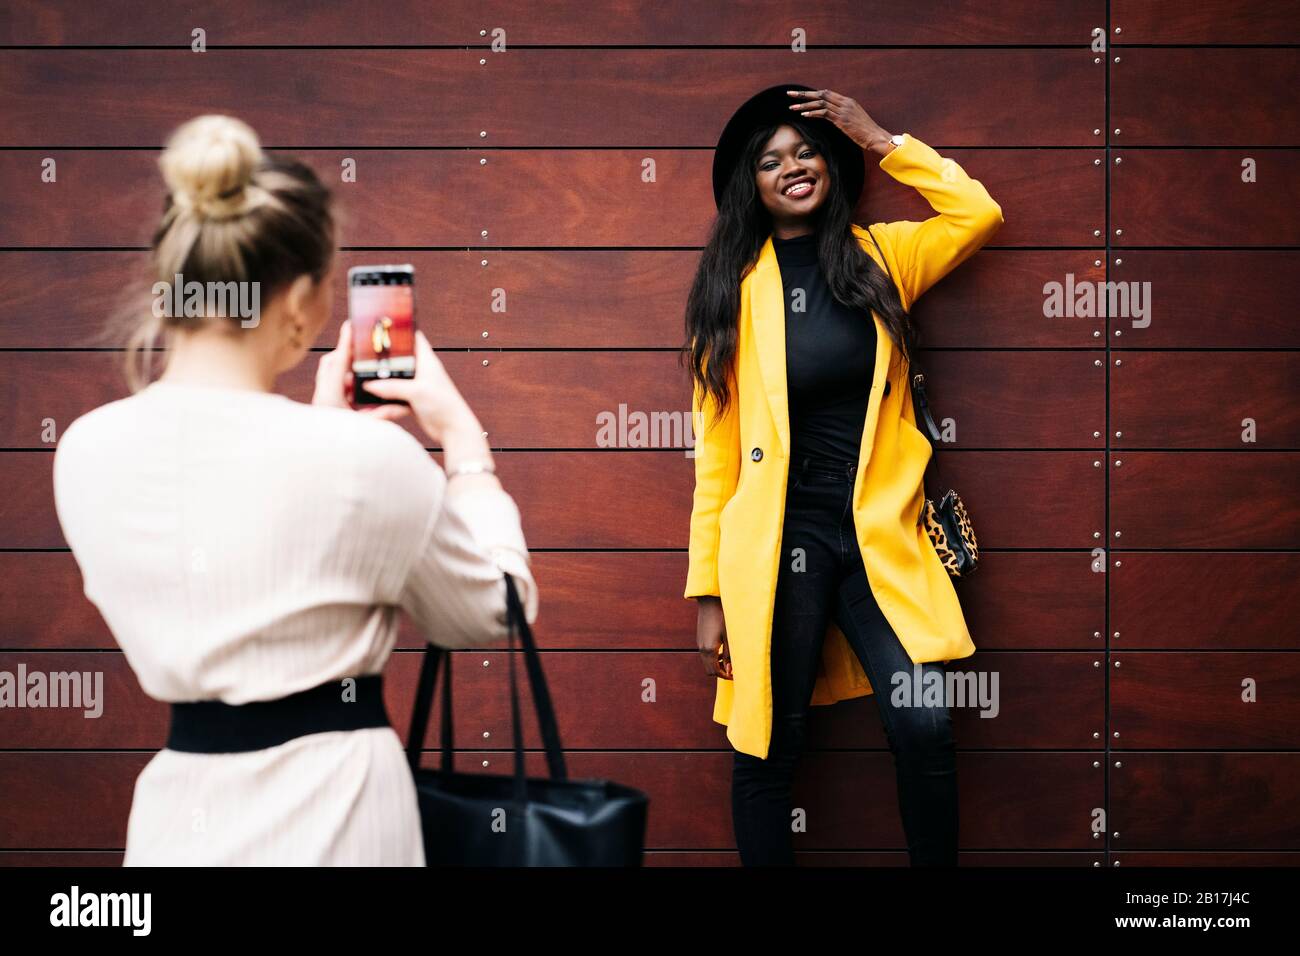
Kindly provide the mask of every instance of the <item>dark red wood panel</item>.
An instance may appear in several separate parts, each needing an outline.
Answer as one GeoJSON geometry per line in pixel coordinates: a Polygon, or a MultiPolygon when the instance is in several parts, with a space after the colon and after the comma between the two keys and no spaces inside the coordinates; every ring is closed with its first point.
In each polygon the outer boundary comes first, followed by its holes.
{"type": "MultiPolygon", "coordinates": [[[[674,352],[585,351],[581,352],[449,352],[439,358],[480,418],[495,448],[676,448],[684,457],[693,446],[689,381],[674,352]]],[[[0,392],[9,404],[11,414],[0,426],[0,447],[27,448],[46,446],[47,422],[52,418],[61,431],[79,416],[108,401],[128,395],[120,352],[0,352],[0,392]]],[[[311,356],[279,381],[281,391],[297,401],[311,402],[318,356],[311,356]]],[[[402,422],[428,445],[433,444],[410,416],[402,422]]]]}
{"type": "Polygon", "coordinates": [[[613,452],[497,453],[498,475],[516,500],[523,516],[523,528],[531,549],[613,548],[686,548],[693,487],[693,462],[678,451],[649,451],[613,452]]]}
{"type": "Polygon", "coordinates": [[[1123,566],[1109,569],[1111,619],[1114,649],[1190,649],[1207,650],[1248,649],[1294,650],[1296,645],[1296,607],[1300,605],[1300,553],[1258,553],[1206,552],[1188,553],[1126,552],[1119,556],[1123,566]]]}
{"type": "Polygon", "coordinates": [[[1111,348],[1300,348],[1300,323],[1294,322],[1292,302],[1300,295],[1300,252],[1240,249],[1204,250],[1122,250],[1112,256],[1109,282],[1124,283],[1130,292],[1130,313],[1112,318],[1111,348]],[[1131,304],[1139,299],[1148,306],[1147,315],[1139,315],[1131,304]]]}
{"type": "Polygon", "coordinates": [[[694,649],[696,603],[682,597],[685,587],[687,564],[685,553],[621,553],[617,552],[573,553],[542,552],[532,554],[532,570],[545,599],[535,627],[541,648],[625,649],[694,649]]]}
{"type": "MultiPolygon", "coordinates": [[[[156,164],[158,153],[151,150],[54,150],[46,151],[0,151],[0,244],[8,246],[146,247],[161,215],[164,189],[156,164]],[[57,183],[41,182],[42,161],[48,156],[56,161],[57,183]]],[[[469,246],[476,235],[475,192],[485,182],[477,158],[462,150],[402,151],[344,151],[297,152],[298,157],[312,164],[336,195],[340,214],[339,243],[358,246],[441,245],[469,246]],[[344,159],[356,160],[356,183],[341,182],[344,159]]]]}
{"type": "Polygon", "coordinates": [[[958,50],[808,50],[793,67],[789,51],[719,50],[702,57],[697,51],[528,49],[489,59],[478,78],[487,109],[481,121],[487,145],[631,146],[635,145],[712,147],[733,109],[759,88],[795,81],[828,87],[859,100],[888,129],[909,130],[932,145],[991,146],[1098,146],[1103,140],[1093,131],[1104,124],[1104,71],[1086,49],[958,50]],[[953,86],[951,76],[983,76],[983,83],[953,86]],[[581,109],[574,109],[574,90],[581,90],[581,109]],[[872,83],[865,78],[889,76],[888,84],[872,83]],[[696,91],[708,87],[709,96],[701,98],[696,91]]]}
{"type": "Polygon", "coordinates": [[[1190,851],[1168,852],[1112,852],[1110,856],[1112,860],[1127,867],[1211,867],[1216,868],[1239,867],[1275,867],[1300,865],[1300,853],[1261,851],[1221,852],[1200,852],[1190,851]]]}
{"type": "MultiPolygon", "coordinates": [[[[531,554],[532,571],[544,596],[534,634],[543,649],[620,649],[677,650],[694,647],[695,603],[683,598],[687,564],[685,552],[542,552],[531,554]]],[[[71,552],[0,552],[0,617],[7,623],[2,649],[78,650],[115,648],[115,642],[97,610],[83,594],[81,576],[71,552]]],[[[424,638],[404,619],[399,647],[422,648],[424,638]]],[[[1014,555],[998,555],[989,563],[1014,563],[1014,555]]]]}
{"type": "Polygon", "coordinates": [[[1116,146],[1293,146],[1300,141],[1300,112],[1294,108],[1295,91],[1300,85],[1300,52],[1296,49],[1138,49],[1119,50],[1120,62],[1111,66],[1110,142],[1116,146]]]}
{"type": "MultiPolygon", "coordinates": [[[[695,603],[683,598],[687,563],[684,551],[624,552],[533,552],[532,568],[543,596],[535,636],[542,649],[629,650],[678,650],[694,648],[695,603]]],[[[1103,648],[1105,578],[1094,570],[1092,552],[989,552],[982,556],[979,574],[957,584],[967,624],[980,650],[1103,648]]],[[[84,595],[75,559],[69,552],[0,552],[0,616],[8,623],[3,649],[77,650],[115,648],[115,642],[97,610],[84,595]]],[[[1254,564],[1241,559],[1234,575],[1201,575],[1204,587],[1190,589],[1231,606],[1230,597],[1240,597],[1241,607],[1258,606],[1258,617],[1236,611],[1232,636],[1244,646],[1265,646],[1265,640],[1289,641],[1283,628],[1290,601],[1299,600],[1300,564],[1274,561],[1274,573],[1251,573],[1254,564]],[[1211,581],[1232,581],[1232,588],[1211,589],[1211,581]]],[[[1140,603],[1133,609],[1152,612],[1135,624],[1115,606],[1117,625],[1134,631],[1139,647],[1151,617],[1166,605],[1140,603]]],[[[404,619],[399,634],[399,647],[417,650],[424,638],[404,619]]],[[[1173,595],[1174,608],[1198,607],[1187,595],[1173,595]]],[[[1112,595],[1129,582],[1127,575],[1112,578],[1112,595]]],[[[1164,584],[1198,580],[1182,572],[1174,579],[1162,578],[1164,584]]],[[[1125,555],[1130,568],[1146,557],[1199,557],[1125,555]]],[[[1203,606],[1191,620],[1200,620],[1213,609],[1203,606]]],[[[1218,555],[1221,568],[1225,560],[1244,556],[1218,555]]]]}
{"type": "Polygon", "coordinates": [[[169,45],[189,49],[192,29],[203,27],[210,47],[225,45],[294,45],[337,44],[362,45],[440,44],[463,45],[485,42],[479,32],[489,24],[479,0],[441,0],[433,16],[427,3],[416,0],[385,0],[384,15],[376,15],[374,5],[361,0],[323,4],[310,0],[280,0],[272,5],[244,0],[187,0],[162,4],[147,0],[120,0],[111,4],[87,4],[72,0],[11,0],[0,15],[0,43],[32,45],[169,45]]]}
{"type": "MultiPolygon", "coordinates": [[[[959,853],[959,867],[1010,867],[1033,866],[1074,867],[1089,866],[1102,859],[1102,855],[1073,852],[963,852],[959,853]]],[[[121,866],[124,854],[120,851],[0,851],[0,867],[114,867],[121,866]]],[[[908,867],[908,855],[904,850],[875,852],[831,851],[800,851],[796,852],[796,867],[908,867]]],[[[1295,854],[1175,854],[1172,861],[1158,854],[1124,854],[1125,860],[1138,857],[1155,860],[1131,865],[1262,865],[1283,865],[1300,857],[1295,854]],[[1186,864],[1176,862],[1187,857],[1186,864]]],[[[682,851],[646,850],[643,865],[648,867],[740,867],[739,854],[733,851],[682,851]]]]}
{"type": "Polygon", "coordinates": [[[1111,842],[1112,849],[1300,850],[1300,820],[1293,810],[1300,797],[1300,753],[1151,753],[1135,752],[1115,754],[1109,774],[1109,829],[1118,835],[1111,842]]]}
{"type": "Polygon", "coordinates": [[[940,456],[944,448],[1104,447],[1106,422],[1104,367],[1098,367],[1096,354],[1083,351],[955,351],[923,352],[916,357],[934,386],[926,389],[936,420],[942,428],[953,427],[953,443],[938,445],[940,456]]]}
{"type": "Polygon", "coordinates": [[[0,50],[0,93],[10,105],[2,146],[66,147],[163,145],[170,130],[199,111],[235,113],[255,127],[268,146],[298,147],[383,146],[589,147],[608,146],[712,147],[734,106],[757,89],[815,74],[817,82],[862,100],[880,122],[913,129],[928,142],[972,146],[1095,146],[1102,140],[1092,131],[1104,123],[1104,72],[1087,50],[811,50],[792,73],[789,51],[720,50],[703,57],[694,51],[640,50],[516,50],[480,65],[475,51],[237,50],[206,51],[0,50]],[[284,113],[285,92],[316,105],[311,111],[284,113]],[[948,77],[981,74],[986,82],[954,87],[948,77]],[[864,86],[862,76],[888,75],[892,83],[875,89],[864,86]],[[703,99],[695,92],[705,84],[713,91],[703,99]],[[121,110],[125,100],[148,108],[121,110]],[[401,108],[375,109],[383,102],[401,104],[401,108]],[[574,90],[581,90],[581,108],[575,109],[574,90]]]}
{"type": "MultiPolygon", "coordinates": [[[[709,174],[711,154],[703,150],[537,150],[297,151],[304,160],[313,164],[338,197],[342,221],[338,239],[343,246],[570,247],[630,246],[635,247],[702,246],[714,213],[709,174]],[[357,159],[357,182],[341,183],[342,160],[357,159]],[[641,172],[645,159],[655,160],[656,181],[642,182],[641,172]],[[663,216],[665,207],[681,211],[677,216],[663,216]]],[[[57,165],[58,182],[41,182],[44,151],[0,150],[0,245],[23,247],[146,247],[160,214],[164,191],[150,150],[49,150],[57,165]]],[[[1007,222],[995,238],[999,246],[1100,245],[1105,179],[1097,150],[950,150],[943,151],[987,187],[1003,208],[1007,222]]],[[[857,215],[867,221],[928,218],[934,213],[920,196],[869,165],[867,187],[857,215]]]]}
{"type": "Polygon", "coordinates": [[[1258,3],[1247,0],[1200,0],[1192,5],[1179,0],[1110,0],[1111,38],[1113,44],[1258,44],[1267,45],[1300,43],[1300,3],[1295,0],[1274,0],[1268,3],[1258,3]]]}
{"type": "MultiPolygon", "coordinates": [[[[684,339],[684,304],[699,258],[698,250],[614,250],[341,252],[335,270],[334,321],[323,328],[316,347],[330,347],[347,312],[346,270],[396,256],[416,267],[418,323],[436,348],[677,348],[684,339]]],[[[913,313],[930,347],[1033,348],[1103,346],[1100,322],[1085,317],[1043,318],[1043,286],[1052,282],[1097,282],[1105,277],[1099,253],[1076,250],[1025,250],[997,249],[970,260],[920,299],[913,313]]],[[[0,251],[0,300],[14,320],[0,323],[0,348],[55,349],[120,346],[121,338],[106,334],[114,316],[140,315],[150,300],[151,271],[147,253],[102,251],[0,251]]],[[[1236,327],[1242,336],[1269,335],[1269,315],[1274,337],[1296,334],[1294,323],[1282,323],[1278,288],[1300,265],[1294,253],[1259,254],[1278,257],[1276,284],[1240,283],[1239,296],[1274,296],[1269,310],[1236,327]]],[[[1183,285],[1164,285],[1160,321],[1143,331],[1149,334],[1169,327],[1167,298],[1183,285]]],[[[1227,295],[1221,282],[1203,283],[1205,294],[1227,295]]],[[[1180,323],[1202,313],[1198,299],[1197,311],[1179,315],[1180,323]]]]}
{"type": "Polygon", "coordinates": [[[482,92],[477,53],[465,50],[373,51],[337,50],[156,50],[0,50],[0,94],[4,102],[3,146],[78,147],[163,146],[174,127],[203,112],[234,114],[252,125],[268,147],[341,146],[469,146],[478,140],[481,119],[465,105],[482,92]],[[286,98],[311,105],[311,109],[285,109],[286,98]],[[399,108],[375,108],[384,103],[401,104],[399,108]]]}
{"type": "Polygon", "coordinates": [[[1110,241],[1116,247],[1158,245],[1185,246],[1300,246],[1300,220],[1292,213],[1300,203],[1300,150],[1271,148],[1142,150],[1119,147],[1112,150],[1111,173],[1110,241]],[[1254,159],[1257,182],[1243,182],[1243,161],[1254,159]]]}
{"type": "Polygon", "coordinates": [[[67,552],[0,552],[0,618],[6,623],[0,646],[5,649],[99,649],[116,647],[107,626],[94,606],[84,595],[82,578],[72,555],[67,552]]]}
{"type": "MultiPolygon", "coordinates": [[[[645,547],[686,547],[694,464],[675,451],[607,452],[499,453],[498,472],[522,509],[530,547],[547,549],[645,547]],[[580,498],[573,495],[574,487],[587,489],[580,498]]],[[[1076,452],[953,452],[944,465],[945,481],[960,489],[978,530],[982,548],[1092,547],[1104,520],[1101,467],[1093,467],[1096,455],[1076,452]]]]}
{"type": "MultiPolygon", "coordinates": [[[[482,180],[483,224],[490,236],[476,238],[473,244],[539,247],[609,245],[702,245],[713,213],[711,191],[705,188],[711,155],[708,151],[605,150],[594,153],[539,150],[503,150],[488,157],[492,174],[482,180]],[[642,162],[649,157],[657,162],[657,180],[651,184],[640,181],[642,162]],[[519,183],[545,183],[546,188],[518,189],[519,183]],[[679,210],[681,215],[664,216],[664,209],[679,210]]],[[[1103,228],[1104,167],[1093,163],[1102,156],[1094,149],[1039,150],[968,150],[943,148],[942,153],[958,162],[973,177],[980,180],[1003,207],[1006,222],[992,242],[997,246],[1098,246],[1103,228]]],[[[915,191],[902,186],[869,162],[866,186],[857,217],[866,222],[927,218],[934,213],[915,191]]]]}
{"type": "MultiPolygon", "coordinates": [[[[497,452],[495,457],[503,484],[519,504],[530,549],[686,548],[693,483],[693,462],[678,450],[615,451],[497,452]],[[583,496],[574,496],[574,488],[584,488],[583,496]]],[[[1099,542],[1104,519],[1102,460],[1087,452],[983,452],[951,450],[944,465],[945,482],[960,490],[975,523],[982,548],[1090,548],[1099,542]]],[[[43,451],[0,451],[0,483],[12,490],[0,503],[0,547],[17,550],[66,547],[55,518],[51,475],[52,452],[43,451]]]]}
{"type": "Polygon", "coordinates": [[[1104,647],[1105,617],[1104,613],[1105,577],[1092,551],[1070,552],[982,552],[977,573],[955,584],[972,639],[980,650],[1019,648],[1053,649],[1060,648],[1095,650],[1104,647]]]}
{"type": "MultiPolygon", "coordinates": [[[[1103,805],[1103,776],[1089,753],[971,753],[958,755],[962,846],[978,848],[1097,851],[1085,825],[1094,806],[1103,805]]],[[[113,850],[123,848],[134,780],[152,754],[102,752],[94,753],[0,752],[0,779],[15,781],[11,800],[0,801],[0,848],[113,850]]],[[[571,776],[612,779],[643,790],[650,798],[646,844],[648,849],[732,849],[735,845],[730,816],[730,754],[684,750],[665,753],[572,753],[567,760],[571,776]]],[[[807,811],[811,830],[796,837],[797,849],[902,849],[905,844],[898,816],[892,759],[887,751],[809,754],[795,794],[796,804],[807,811]]],[[[458,767],[499,773],[499,762],[508,758],[499,751],[462,751],[458,767]]],[[[545,774],[543,755],[532,752],[525,763],[529,774],[545,774]]],[[[423,763],[434,766],[438,757],[428,752],[423,763]]]]}
{"type": "Polygon", "coordinates": [[[1111,451],[1110,498],[1111,542],[1119,548],[1235,548],[1290,549],[1300,540],[1300,506],[1292,492],[1300,479],[1300,453],[1263,451],[1248,454],[1236,452],[1137,452],[1111,451]]]}
{"type": "MultiPolygon", "coordinates": [[[[440,360],[478,415],[494,448],[677,448],[685,454],[694,447],[688,376],[675,351],[583,351],[579,352],[443,352],[440,360]]],[[[941,422],[955,421],[955,447],[1100,447],[1105,424],[1104,372],[1086,352],[1010,352],[940,352],[926,357],[926,365],[939,382],[960,383],[961,388],[933,388],[931,396],[941,422]]],[[[60,430],[91,409],[126,394],[121,354],[113,352],[0,352],[0,388],[11,413],[0,425],[0,448],[44,447],[50,418],[60,430]]],[[[313,355],[280,380],[281,391],[299,401],[311,401],[317,360],[313,355]]],[[[408,416],[403,423],[431,446],[431,442],[408,416]]]]}
{"type": "MultiPolygon", "coordinates": [[[[922,335],[922,345],[935,348],[970,347],[994,348],[1105,347],[1105,330],[1101,319],[1090,316],[1049,317],[1044,314],[1045,286],[1094,283],[1105,280],[1104,253],[1099,250],[984,249],[919,298],[912,315],[922,335]]],[[[0,270],[5,266],[0,255],[0,270]]]]}
{"type": "MultiPolygon", "coordinates": [[[[499,251],[404,251],[399,252],[345,251],[339,254],[334,272],[334,321],[323,328],[316,346],[329,348],[337,338],[337,324],[347,317],[347,269],[397,257],[416,269],[417,321],[435,348],[467,347],[676,348],[684,338],[682,311],[699,252],[667,250],[499,251]]],[[[16,320],[0,324],[0,347],[55,348],[120,346],[120,339],[103,337],[112,315],[141,313],[141,304],[150,301],[151,268],[147,252],[12,251],[0,253],[0,296],[16,320]]],[[[990,285],[1005,292],[1013,285],[1009,278],[990,285]]]]}
{"type": "Polygon", "coordinates": [[[0,498],[0,530],[3,534],[0,548],[61,548],[66,546],[58,527],[53,501],[53,452],[0,452],[0,486],[7,490],[0,498]]]}
{"type": "MultiPolygon", "coordinates": [[[[577,750],[728,748],[724,727],[711,719],[716,680],[706,675],[691,640],[675,651],[546,651],[542,657],[564,745],[577,750]]],[[[1099,746],[1104,729],[1105,669],[1098,664],[1099,653],[996,652],[949,663],[948,670],[960,683],[950,703],[960,749],[1081,749],[1099,746]]],[[[116,651],[0,652],[0,670],[15,676],[17,683],[44,681],[67,689],[41,706],[14,707],[0,726],[0,747],[7,749],[150,749],[164,746],[167,734],[167,706],[146,696],[122,654],[116,651]]],[[[503,651],[486,649],[454,653],[456,746],[511,747],[507,659],[503,651]]],[[[808,746],[816,749],[887,748],[875,698],[867,698],[814,709],[808,746]]],[[[421,653],[402,651],[385,668],[385,697],[390,718],[405,741],[421,653]]],[[[542,746],[531,717],[524,730],[527,747],[542,746]]]]}
{"type": "Polygon", "coordinates": [[[76,850],[120,850],[124,847],[134,781],[153,753],[80,752],[72,753],[4,752],[0,754],[0,780],[4,780],[7,799],[0,801],[0,843],[5,849],[76,850]]]}
{"type": "Polygon", "coordinates": [[[362,0],[321,5],[310,0],[283,0],[272,6],[250,2],[188,2],[163,6],[143,0],[127,0],[108,7],[65,0],[15,0],[0,17],[0,44],[173,45],[189,47],[191,28],[204,25],[210,45],[435,45],[439,44],[487,46],[497,28],[503,29],[508,47],[552,44],[568,46],[632,45],[675,46],[753,45],[790,47],[794,29],[802,30],[810,47],[874,44],[964,45],[969,44],[1075,44],[1105,20],[1105,0],[917,0],[906,7],[855,0],[828,0],[796,9],[778,0],[744,0],[730,4],[701,4],[685,0],[604,5],[597,17],[584,0],[553,0],[539,7],[503,0],[442,0],[432,16],[428,5],[417,0],[387,0],[382,17],[362,0]]]}
{"type": "MultiPolygon", "coordinates": [[[[1104,746],[1106,670],[1102,653],[979,652],[971,657],[948,662],[946,670],[954,684],[950,706],[957,749],[1100,749],[1104,746]]],[[[808,720],[808,746],[816,749],[887,748],[875,694],[812,710],[808,720]]],[[[892,684],[884,688],[887,695],[898,691],[892,684]]],[[[973,635],[979,648],[980,637],[973,635]]]]}
{"type": "Polygon", "coordinates": [[[1141,447],[1251,450],[1258,449],[1294,449],[1300,446],[1300,405],[1297,401],[1296,383],[1300,381],[1300,351],[1156,352],[1125,352],[1120,366],[1112,366],[1110,381],[1112,444],[1114,448],[1141,447]]]}
{"type": "Polygon", "coordinates": [[[118,851],[0,851],[0,867],[120,867],[125,853],[118,851]]]}
{"type": "Polygon", "coordinates": [[[1120,652],[1111,654],[1110,697],[1110,729],[1113,749],[1290,749],[1300,738],[1300,655],[1293,652],[1120,652]]]}

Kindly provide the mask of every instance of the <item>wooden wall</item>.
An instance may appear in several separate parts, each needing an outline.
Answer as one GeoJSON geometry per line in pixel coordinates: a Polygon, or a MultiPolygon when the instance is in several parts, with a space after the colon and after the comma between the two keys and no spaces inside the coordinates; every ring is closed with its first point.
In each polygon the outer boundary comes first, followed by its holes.
{"type": "MultiPolygon", "coordinates": [[[[170,128],[201,111],[230,111],[320,168],[340,198],[345,263],[410,260],[418,267],[421,322],[488,428],[505,484],[521,505],[543,595],[539,633],[575,775],[613,777],[649,791],[651,863],[731,865],[730,754],[693,646],[693,604],[682,599],[692,475],[684,447],[602,448],[595,416],[619,410],[686,413],[690,396],[676,360],[684,295],[711,214],[710,149],[730,110],[756,89],[786,80],[825,85],[857,97],[887,129],[912,132],[983,180],[1007,216],[992,246],[921,300],[938,408],[959,425],[944,467],[971,507],[986,554],[984,570],[960,587],[978,654],[961,665],[1000,674],[1001,715],[957,711],[963,864],[1083,866],[1300,863],[1300,669],[1294,607],[1300,597],[1300,409],[1297,403],[1300,150],[1297,0],[1003,0],[640,2],[255,3],[10,1],[0,13],[0,485],[0,669],[102,670],[109,703],[98,721],[64,710],[0,710],[0,860],[16,863],[119,862],[134,777],[166,736],[165,707],[144,697],[81,586],[53,512],[47,418],[57,426],[124,392],[116,353],[96,336],[124,288],[140,275],[162,197],[154,160],[170,128]],[[1073,280],[1150,283],[1151,319],[1043,316],[1044,284],[1073,280]],[[357,161],[356,183],[339,181],[344,158],[357,161]],[[793,29],[806,30],[808,52],[790,51],[793,29]],[[206,30],[207,52],[189,50],[193,29],[206,30]],[[56,160],[57,183],[41,182],[44,159],[56,160]],[[507,312],[491,311],[494,289],[507,290],[507,312]],[[1257,422],[1257,440],[1243,443],[1243,418],[1257,422]],[[1243,703],[1243,681],[1257,683],[1258,702],[1243,703]]],[[[811,828],[797,843],[807,864],[905,865],[890,759],[872,698],[820,709],[797,792],[811,828]]],[[[499,772],[509,736],[501,669],[494,651],[459,653],[458,746],[499,772]]],[[[924,218],[929,207],[870,164],[862,219],[924,218]]],[[[405,723],[420,639],[408,629],[391,669],[390,712],[405,723]]],[[[304,365],[283,386],[305,400],[312,372],[304,365]]]]}

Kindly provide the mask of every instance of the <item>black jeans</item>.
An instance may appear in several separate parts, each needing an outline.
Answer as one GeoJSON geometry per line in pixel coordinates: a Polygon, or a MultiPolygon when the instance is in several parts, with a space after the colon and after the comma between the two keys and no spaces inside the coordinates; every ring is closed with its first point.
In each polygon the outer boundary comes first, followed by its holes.
{"type": "Polygon", "coordinates": [[[793,865],[791,782],[805,746],[806,717],[818,671],[825,632],[832,616],[850,643],[870,680],[894,762],[901,816],[912,866],[956,866],[958,808],[954,742],[947,705],[893,705],[894,675],[904,673],[910,684],[918,667],[924,680],[945,672],[943,662],[914,665],[879,608],[870,589],[855,532],[851,501],[857,463],[805,458],[792,464],[785,511],[781,562],[776,591],[770,660],[773,703],[773,726],[767,759],[735,751],[732,781],[733,823],[743,865],[793,865]]]}

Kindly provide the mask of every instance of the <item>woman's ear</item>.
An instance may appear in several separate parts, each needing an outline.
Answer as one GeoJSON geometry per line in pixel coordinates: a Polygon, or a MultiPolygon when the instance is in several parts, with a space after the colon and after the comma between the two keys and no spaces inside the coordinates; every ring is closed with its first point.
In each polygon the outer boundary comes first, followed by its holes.
{"type": "Polygon", "coordinates": [[[308,339],[312,318],[310,313],[312,298],[315,291],[315,283],[310,275],[304,274],[297,277],[289,286],[285,295],[285,314],[287,322],[286,329],[287,336],[295,347],[301,347],[302,343],[308,339]]]}

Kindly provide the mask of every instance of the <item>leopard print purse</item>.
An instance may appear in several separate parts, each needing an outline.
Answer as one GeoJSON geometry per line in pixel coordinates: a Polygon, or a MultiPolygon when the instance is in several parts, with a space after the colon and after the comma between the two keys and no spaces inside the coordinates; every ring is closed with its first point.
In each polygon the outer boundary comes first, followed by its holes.
{"type": "MultiPolygon", "coordinates": [[[[940,560],[950,577],[957,579],[968,576],[977,568],[979,559],[978,545],[969,514],[962,500],[955,490],[949,488],[936,503],[928,494],[918,516],[918,526],[923,524],[940,560]]],[[[924,374],[913,365],[911,371],[911,387],[914,414],[919,422],[923,422],[932,447],[932,453],[926,468],[927,474],[933,464],[937,479],[938,466],[936,442],[942,440],[942,434],[930,410],[925,390],[924,374]]],[[[868,224],[867,230],[879,253],[887,275],[892,279],[887,260],[868,224]]],[[[924,496],[924,474],[922,492],[924,496]]]]}
{"type": "MultiPolygon", "coordinates": [[[[923,524],[939,558],[951,577],[958,578],[969,576],[978,566],[979,556],[977,540],[969,514],[962,500],[955,490],[949,488],[937,503],[927,495],[917,522],[923,524]]],[[[919,370],[912,373],[913,412],[924,422],[933,448],[934,442],[941,440],[941,433],[930,410],[924,387],[924,375],[919,370]]],[[[926,465],[934,464],[937,475],[937,451],[932,450],[931,461],[926,465]]]]}

